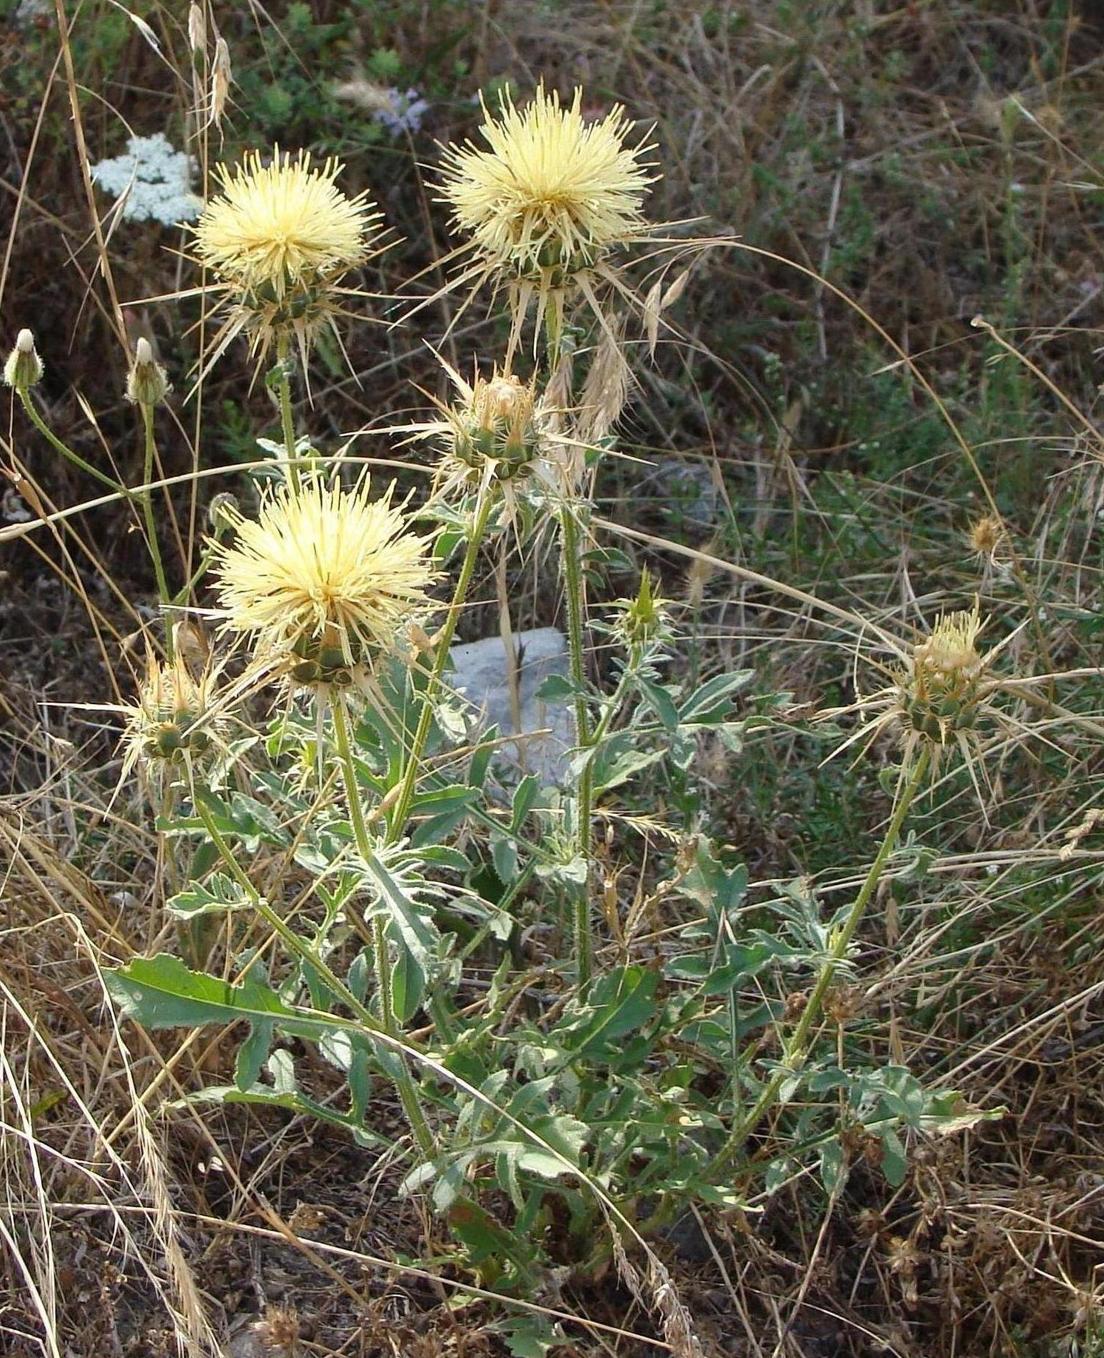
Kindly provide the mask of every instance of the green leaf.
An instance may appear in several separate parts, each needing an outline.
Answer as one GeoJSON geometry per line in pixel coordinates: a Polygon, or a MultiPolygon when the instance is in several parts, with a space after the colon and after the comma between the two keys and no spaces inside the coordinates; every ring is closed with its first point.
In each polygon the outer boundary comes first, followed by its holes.
{"type": "Polygon", "coordinates": [[[540,793],[540,779],[535,775],[527,775],[520,782],[513,795],[511,813],[511,828],[515,833],[520,831],[529,813],[536,804],[540,793]]]}
{"type": "Polygon", "coordinates": [[[234,1086],[213,1086],[189,1095],[179,1103],[186,1105],[211,1103],[220,1104],[241,1104],[282,1109],[296,1115],[313,1117],[327,1124],[344,1129],[362,1146],[389,1149],[392,1144],[386,1138],[366,1129],[360,1116],[341,1113],[329,1106],[313,1100],[299,1092],[278,1090],[265,1085],[256,1084],[248,1090],[242,1090],[234,1086]]]}
{"type": "Polygon", "coordinates": [[[750,669],[717,675],[696,689],[681,704],[678,715],[680,723],[686,725],[713,725],[730,718],[732,699],[752,682],[755,672],[750,669]]]}
{"type": "Polygon", "coordinates": [[[820,1176],[826,1192],[832,1193],[841,1188],[846,1179],[847,1171],[846,1157],[841,1143],[836,1138],[821,1146],[820,1155],[820,1176]]]}
{"type": "Polygon", "coordinates": [[[638,676],[637,683],[648,705],[655,713],[665,730],[672,732],[679,726],[679,712],[667,688],[655,683],[643,676],[638,676]]]}
{"type": "Polygon", "coordinates": [[[503,885],[510,885],[518,876],[518,857],[515,840],[500,834],[493,834],[491,839],[492,861],[495,872],[503,885]]]}
{"type": "Polygon", "coordinates": [[[391,970],[392,1002],[395,1014],[400,1023],[406,1024],[418,1010],[424,997],[426,982],[426,971],[414,958],[408,949],[402,948],[391,970]]]}
{"type": "Polygon", "coordinates": [[[198,1027],[214,1024],[227,1025],[242,1020],[252,1023],[276,1022],[282,1031],[315,1040],[338,1024],[303,1014],[285,1003],[268,985],[249,977],[236,984],[205,973],[193,971],[177,958],[163,953],[150,958],[135,958],[124,967],[104,971],[107,990],[124,1015],[152,1029],[176,1027],[198,1027]]]}
{"type": "Polygon", "coordinates": [[[623,784],[640,771],[660,761],[664,756],[664,750],[641,750],[635,731],[623,731],[616,734],[604,742],[593,756],[593,787],[595,796],[623,784]]]}
{"type": "Polygon", "coordinates": [[[225,874],[216,872],[204,883],[197,882],[170,898],[167,904],[169,912],[181,918],[189,919],[203,915],[250,907],[254,903],[241,885],[225,874]]]}
{"type": "Polygon", "coordinates": [[[563,1334],[558,1324],[540,1315],[511,1316],[497,1323],[506,1347],[512,1358],[545,1358],[555,1348],[564,1346],[570,1342],[563,1334]]]}
{"type": "Polygon", "coordinates": [[[268,1057],[274,1033],[274,1024],[266,1019],[253,1023],[249,1035],[239,1048],[236,1059],[235,1072],[235,1083],[240,1090],[247,1090],[256,1083],[263,1065],[268,1057]]]}
{"type": "Polygon", "coordinates": [[[907,1173],[907,1157],[904,1147],[896,1133],[891,1129],[886,1129],[881,1135],[883,1149],[882,1160],[882,1168],[888,1182],[895,1188],[903,1183],[907,1173]]]}
{"type": "Polygon", "coordinates": [[[659,978],[657,973],[639,966],[633,966],[614,970],[600,979],[593,988],[582,1012],[569,1013],[554,1031],[574,1059],[612,1054],[619,1039],[642,1028],[653,1016],[656,1010],[655,994],[659,978]]]}
{"type": "Polygon", "coordinates": [[[566,702],[573,699],[578,692],[576,685],[568,676],[556,674],[549,674],[539,685],[534,696],[538,700],[544,702],[566,702]]]}

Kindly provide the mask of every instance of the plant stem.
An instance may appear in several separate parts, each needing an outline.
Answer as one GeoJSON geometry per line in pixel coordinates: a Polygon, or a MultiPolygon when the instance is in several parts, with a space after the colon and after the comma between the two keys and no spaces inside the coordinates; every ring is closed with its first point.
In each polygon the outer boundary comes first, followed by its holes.
{"type": "MultiPolygon", "coordinates": [[[[204,802],[193,795],[193,804],[197,814],[229,873],[247,895],[253,908],[277,934],[292,955],[310,964],[364,1027],[373,1032],[381,1031],[379,1020],[371,1012],[332,971],[321,956],[309,947],[266,902],[239,864],[204,802]]],[[[437,1153],[435,1143],[415,1093],[412,1108],[400,1082],[400,1096],[421,1152],[429,1159],[437,1153]]],[[[403,1067],[411,1094],[414,1088],[403,1061],[403,1067]]]]}
{"type": "Polygon", "coordinates": [[[432,724],[435,702],[449,658],[450,648],[455,629],[468,592],[478,558],[478,553],[496,497],[493,491],[484,491],[476,509],[461,568],[447,615],[438,635],[434,662],[423,694],[417,727],[408,753],[398,793],[389,822],[388,838],[392,842],[400,837],[408,817],[415,793],[419,767],[432,724]]]}
{"type": "Polygon", "coordinates": [[[144,464],[143,483],[139,496],[145,523],[147,544],[154,570],[162,609],[166,654],[171,662],[173,655],[173,643],[172,630],[165,615],[165,610],[173,601],[168,585],[161,554],[153,508],[151,486],[156,449],[154,430],[154,408],[153,404],[141,403],[141,408],[144,430],[144,464]]]}
{"type": "MultiPolygon", "coordinates": [[[[332,704],[335,739],[356,846],[365,865],[372,863],[374,851],[364,813],[351,744],[348,721],[343,697],[338,693],[332,704]]],[[[396,1036],[400,1028],[394,1014],[390,964],[385,921],[376,915],[371,921],[375,958],[375,969],[380,1012],[379,1019],[384,1031],[390,1036],[396,1036]]],[[[415,1085],[404,1060],[400,1058],[401,1074],[397,1081],[401,1100],[422,1151],[431,1156],[435,1153],[433,1136],[420,1103],[415,1085]]]]}
{"type": "Polygon", "coordinates": [[[289,367],[290,363],[289,342],[286,335],[281,335],[277,342],[277,361],[279,372],[277,388],[286,460],[286,473],[289,484],[296,489],[299,485],[299,473],[296,458],[296,444],[291,395],[289,367]]]}
{"type": "Polygon", "coordinates": [[[115,492],[120,493],[127,498],[131,498],[131,491],[94,466],[64,444],[50,429],[37,410],[27,389],[19,388],[18,393],[24,409],[34,425],[56,451],[72,464],[115,492]]]}
{"type": "MultiPolygon", "coordinates": [[[[581,567],[581,540],[574,505],[567,505],[560,510],[562,568],[564,577],[571,676],[575,690],[576,745],[587,755],[592,747],[589,709],[585,693],[586,678],[585,655],[585,584],[581,567]]],[[[587,867],[587,878],[576,891],[573,906],[574,947],[579,985],[584,988],[591,979],[593,950],[590,923],[590,893],[589,872],[591,859],[592,765],[589,757],[583,760],[576,792],[576,836],[578,852],[587,867]]]]}
{"type": "Polygon", "coordinates": [[[851,940],[863,917],[888,861],[897,844],[905,819],[926,774],[930,760],[930,747],[924,744],[907,782],[900,793],[883,840],[847,916],[830,944],[828,957],[823,964],[816,985],[806,1001],[793,1033],[785,1044],[782,1061],[751,1109],[740,1121],[710,1167],[712,1175],[724,1168],[732,1157],[740,1151],[763,1117],[773,1105],[784,1083],[801,1071],[807,1056],[810,1032],[820,1013],[823,1001],[840,962],[845,958],[851,940]]]}

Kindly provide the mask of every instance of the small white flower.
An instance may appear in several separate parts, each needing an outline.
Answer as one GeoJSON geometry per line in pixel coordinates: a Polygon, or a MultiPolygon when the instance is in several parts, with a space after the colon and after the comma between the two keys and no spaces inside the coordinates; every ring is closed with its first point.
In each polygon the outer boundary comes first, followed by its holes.
{"type": "Polygon", "coordinates": [[[134,221],[155,221],[169,227],[197,218],[203,202],[191,189],[195,166],[188,153],[175,151],[163,132],[147,137],[130,137],[126,154],[104,160],[92,167],[92,178],[102,189],[118,198],[123,198],[122,217],[134,221]]]}

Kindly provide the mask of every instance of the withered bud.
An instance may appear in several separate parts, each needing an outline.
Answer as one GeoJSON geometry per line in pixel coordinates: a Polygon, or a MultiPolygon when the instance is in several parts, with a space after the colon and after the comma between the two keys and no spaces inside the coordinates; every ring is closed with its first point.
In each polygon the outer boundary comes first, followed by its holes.
{"type": "Polygon", "coordinates": [[[152,407],[160,403],[170,389],[165,371],[154,359],[152,348],[148,340],[143,337],[137,340],[134,363],[128,376],[126,394],[128,400],[143,407],[152,407]]]}
{"type": "Polygon", "coordinates": [[[17,391],[24,392],[40,380],[44,370],[42,362],[36,351],[33,333],[25,328],[19,331],[16,342],[5,363],[3,371],[4,382],[17,391]]]}
{"type": "Polygon", "coordinates": [[[208,523],[213,534],[218,537],[231,530],[240,522],[242,518],[238,498],[229,492],[220,492],[213,497],[208,506],[207,513],[208,523]]]}

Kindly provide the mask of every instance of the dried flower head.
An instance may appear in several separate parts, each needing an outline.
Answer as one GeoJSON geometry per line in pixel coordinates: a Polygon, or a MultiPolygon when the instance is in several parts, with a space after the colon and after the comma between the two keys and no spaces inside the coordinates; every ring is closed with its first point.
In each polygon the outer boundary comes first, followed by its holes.
{"type": "Polygon", "coordinates": [[[1014,737],[1024,735],[1025,729],[994,702],[1003,684],[990,674],[994,661],[1013,639],[1019,629],[982,655],[976,642],[984,626],[976,601],[972,609],[940,614],[930,632],[910,646],[898,649],[900,664],[888,671],[889,685],[845,707],[821,711],[819,719],[833,719],[846,713],[859,713],[864,722],[837,750],[837,754],[860,741],[864,752],[883,731],[895,731],[903,737],[904,755],[902,775],[921,746],[926,744],[932,753],[931,768],[937,770],[943,753],[952,748],[962,755],[984,807],[975,772],[981,750],[979,728],[992,723],[1014,737]]]}
{"type": "Polygon", "coordinates": [[[475,266],[462,277],[509,283],[517,312],[524,312],[532,295],[537,297],[539,317],[552,300],[557,319],[562,319],[563,293],[578,285],[590,293],[589,274],[603,272],[603,260],[614,247],[628,243],[644,230],[643,197],[656,176],[642,157],[650,147],[626,144],[631,125],[621,105],[593,123],[582,118],[582,91],[576,88],[570,106],[562,106],[557,92],[547,93],[541,84],[531,102],[519,111],[508,94],[502,96],[498,118],[488,113],[480,132],[489,149],[481,149],[470,142],[446,149],[440,188],[442,200],[451,206],[454,229],[469,241],[464,250],[474,256],[475,266]]]}
{"type": "Polygon", "coordinates": [[[25,391],[40,381],[44,370],[42,362],[36,351],[33,333],[25,328],[18,332],[16,342],[9,354],[3,369],[3,379],[6,385],[18,391],[25,391]]]}
{"type": "Polygon", "coordinates": [[[995,561],[997,552],[1005,538],[1005,529],[999,518],[991,515],[984,515],[971,524],[967,536],[968,545],[973,553],[985,560],[991,562],[995,561]]]}
{"type": "Polygon", "coordinates": [[[197,258],[214,273],[232,300],[233,310],[222,345],[244,328],[251,332],[254,348],[263,352],[274,338],[294,334],[303,350],[319,326],[334,313],[334,288],[349,270],[364,261],[379,238],[381,216],[365,192],[349,198],[335,184],[343,166],[332,159],[316,167],[307,152],[283,153],[276,147],[271,162],[264,165],[258,152],[247,154],[239,166],[216,170],[223,191],[206,205],[193,231],[197,258]]]}
{"type": "Polygon", "coordinates": [[[974,609],[940,615],[930,635],[913,647],[911,658],[901,681],[904,708],[913,730],[941,745],[946,745],[956,732],[971,729],[976,724],[980,690],[979,685],[984,663],[976,648],[976,642],[983,625],[976,604],[974,609]]]}
{"type": "Polygon", "coordinates": [[[164,663],[151,656],[134,704],[123,709],[126,720],[124,739],[124,776],[138,764],[151,777],[161,781],[169,780],[179,766],[194,767],[225,748],[226,720],[218,714],[214,701],[215,672],[208,666],[195,675],[179,649],[171,661],[164,663]]]}
{"type": "Polygon", "coordinates": [[[428,557],[429,539],[409,532],[403,514],[391,502],[393,487],[380,499],[370,501],[367,477],[350,491],[313,476],[299,485],[283,484],[263,501],[258,519],[237,518],[237,540],[230,546],[213,541],[220,598],[227,630],[251,636],[257,659],[289,673],[294,681],[306,684],[349,684],[374,651],[394,652],[397,638],[428,606],[427,590],[434,576],[428,557]]]}

